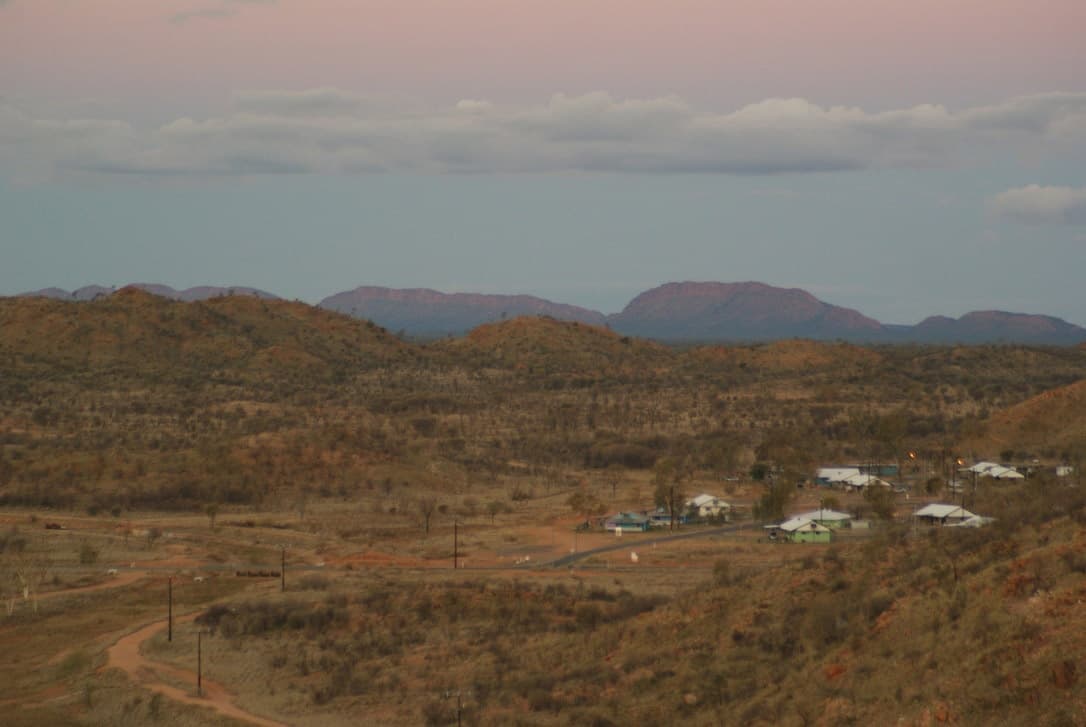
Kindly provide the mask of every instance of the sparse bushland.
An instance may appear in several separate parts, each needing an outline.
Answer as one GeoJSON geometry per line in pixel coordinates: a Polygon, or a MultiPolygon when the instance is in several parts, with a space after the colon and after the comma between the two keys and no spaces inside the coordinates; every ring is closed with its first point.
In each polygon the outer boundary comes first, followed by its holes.
{"type": "Polygon", "coordinates": [[[804,479],[818,463],[837,461],[894,461],[910,448],[946,476],[957,439],[977,429],[975,419],[1049,388],[1077,381],[1086,369],[1086,350],[1019,347],[913,348],[773,344],[727,349],[667,349],[653,344],[633,345],[591,327],[526,319],[497,324],[474,338],[414,347],[364,323],[297,305],[244,299],[185,304],[137,294],[86,304],[14,299],[0,301],[0,505],[68,509],[121,514],[131,510],[263,506],[307,492],[316,497],[352,497],[383,467],[412,483],[414,500],[450,489],[450,482],[487,480],[527,494],[574,486],[582,469],[611,481],[615,468],[646,471],[664,457],[713,480],[748,471],[755,461],[769,464],[784,479],[804,479]],[[433,477],[434,461],[454,476],[433,477]]]}
{"type": "MultiPolygon", "coordinates": [[[[700,587],[666,596],[641,597],[625,590],[564,583],[501,577],[388,578],[325,593],[240,601],[208,610],[200,620],[222,644],[223,653],[244,653],[257,660],[277,693],[294,693],[304,684],[308,716],[331,724],[379,711],[388,724],[448,724],[455,717],[444,695],[459,690],[472,724],[571,724],[682,719],[696,725],[778,723],[785,725],[949,721],[967,725],[1076,724],[1083,720],[1085,634],[1079,610],[1086,557],[1086,495],[1066,486],[1047,490],[1041,505],[1015,509],[1023,500],[998,491],[983,492],[977,505],[988,511],[998,501],[1009,500],[999,525],[983,529],[889,527],[868,541],[820,547],[774,568],[739,567],[721,558],[700,587]]],[[[640,578],[667,578],[657,571],[640,578]]]]}
{"type": "Polygon", "coordinates": [[[491,725],[524,711],[553,716],[592,704],[592,695],[620,680],[611,670],[596,671],[591,662],[611,648],[600,636],[604,631],[615,635],[661,605],[663,599],[592,587],[470,580],[457,582],[419,584],[403,581],[372,587],[357,594],[333,594],[316,601],[288,600],[245,601],[210,609],[197,620],[215,636],[236,642],[246,651],[264,653],[268,672],[274,675],[306,675],[311,707],[333,715],[347,707],[387,704],[396,691],[405,699],[397,721],[434,720],[438,710],[429,699],[456,685],[470,695],[469,705],[476,717],[491,725]]]}
{"type": "MultiPolygon", "coordinates": [[[[90,305],[0,300],[0,505],[77,512],[123,538],[127,562],[175,546],[157,524],[127,543],[132,510],[192,515],[203,541],[237,537],[219,556],[228,561],[239,542],[282,537],[312,538],[314,561],[325,546],[378,551],[391,541],[423,560],[451,558],[448,530],[462,518],[516,542],[507,522],[545,530],[551,513],[596,512],[600,502],[649,502],[658,484],[661,496],[740,487],[764,517],[778,517],[817,463],[893,461],[911,449],[925,465],[908,476],[941,489],[951,478],[965,438],[1011,451],[1016,460],[1073,460],[1074,444],[1047,445],[1044,427],[1009,445],[983,416],[1083,378],[1086,350],[1027,347],[864,347],[798,342],[752,346],[669,349],[554,321],[512,320],[460,341],[411,346],[370,325],[294,304],[256,301],[183,304],[133,295],[90,305]]],[[[777,568],[749,568],[727,551],[698,588],[678,587],[674,568],[637,571],[628,590],[572,584],[570,573],[513,582],[506,576],[368,578],[356,583],[333,576],[299,575],[286,597],[251,597],[208,609],[202,624],[215,632],[209,647],[236,653],[239,689],[273,689],[283,714],[351,724],[364,714],[387,724],[452,723],[450,690],[463,690],[468,724],[752,724],[923,723],[945,719],[964,724],[1083,724],[1082,575],[1086,567],[1081,490],[1039,476],[1015,487],[991,484],[956,496],[997,523],[981,530],[885,527],[867,542],[811,547],[777,568]]],[[[25,527],[0,534],[0,585],[6,598],[16,593],[7,567],[41,550],[25,527]]],[[[172,709],[128,702],[132,721],[173,717],[172,709]]],[[[52,618],[17,609],[9,626],[52,618]]],[[[62,556],[74,563],[85,555],[73,539],[62,556]]],[[[108,692],[90,689],[91,715],[108,692]]],[[[898,500],[866,504],[888,515],[898,500]]]]}

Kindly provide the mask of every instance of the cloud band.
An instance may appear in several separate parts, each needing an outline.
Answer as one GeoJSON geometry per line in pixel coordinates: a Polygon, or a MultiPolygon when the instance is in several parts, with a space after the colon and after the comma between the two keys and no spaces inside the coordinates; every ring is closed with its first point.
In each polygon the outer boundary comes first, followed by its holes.
{"type": "Polygon", "coordinates": [[[436,109],[388,107],[334,88],[300,91],[239,92],[229,114],[205,119],[180,118],[154,129],[141,129],[123,120],[39,119],[0,101],[0,161],[23,172],[170,175],[241,175],[298,173],[525,173],[586,172],[666,174],[687,173],[746,175],[846,171],[869,168],[938,166],[997,153],[1082,153],[1086,139],[1086,94],[1058,93],[1017,98],[995,105],[953,112],[937,104],[873,113],[854,107],[823,107],[802,99],[770,99],[726,113],[699,110],[676,97],[618,100],[603,92],[576,96],[556,95],[543,104],[516,107],[471,100],[436,109]]]}

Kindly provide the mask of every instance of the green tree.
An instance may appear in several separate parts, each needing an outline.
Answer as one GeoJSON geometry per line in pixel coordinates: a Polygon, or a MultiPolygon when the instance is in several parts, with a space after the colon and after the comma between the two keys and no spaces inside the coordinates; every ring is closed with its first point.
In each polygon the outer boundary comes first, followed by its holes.
{"type": "Polygon", "coordinates": [[[693,476],[688,460],[681,461],[673,457],[664,457],[659,459],[654,467],[654,501],[657,507],[665,509],[669,515],[669,529],[674,530],[676,518],[681,511],[685,498],[683,485],[693,476]]]}
{"type": "Polygon", "coordinates": [[[209,522],[209,528],[214,531],[215,527],[215,522],[219,509],[217,503],[208,503],[205,507],[205,514],[207,515],[209,522]]]}
{"type": "Polygon", "coordinates": [[[766,490],[754,505],[753,514],[755,519],[761,521],[779,520],[783,518],[785,509],[795,494],[794,487],[784,480],[777,480],[766,485],[766,490]]]}
{"type": "Polygon", "coordinates": [[[0,486],[5,486],[10,483],[13,478],[15,470],[13,465],[5,458],[2,447],[0,450],[0,486]]]}
{"type": "Polygon", "coordinates": [[[98,549],[94,547],[88,542],[84,540],[80,545],[79,556],[79,560],[82,565],[92,565],[96,563],[98,559],[99,553],[98,549]]]}
{"type": "Polygon", "coordinates": [[[612,500],[616,499],[617,488],[623,479],[624,471],[622,467],[616,463],[612,463],[607,468],[605,472],[605,480],[611,489],[612,500]]]}
{"type": "Polygon", "coordinates": [[[605,509],[604,503],[597,497],[594,494],[583,491],[579,491],[571,495],[567,500],[567,505],[577,514],[583,516],[586,522],[595,516],[602,514],[605,509]]]}
{"type": "Polygon", "coordinates": [[[896,506],[894,494],[889,487],[875,484],[872,484],[864,488],[863,496],[865,501],[869,504],[876,516],[883,520],[893,520],[896,506]]]}
{"type": "Polygon", "coordinates": [[[425,496],[419,498],[416,502],[417,509],[423,520],[425,534],[428,535],[430,531],[431,519],[438,506],[437,498],[433,496],[425,496]]]}

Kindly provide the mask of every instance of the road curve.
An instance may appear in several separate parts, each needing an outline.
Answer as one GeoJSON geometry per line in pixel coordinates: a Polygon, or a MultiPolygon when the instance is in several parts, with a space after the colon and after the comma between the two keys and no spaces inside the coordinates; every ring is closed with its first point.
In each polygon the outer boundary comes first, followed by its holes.
{"type": "MultiPolygon", "coordinates": [[[[149,659],[140,652],[140,645],[167,626],[166,619],[149,624],[119,639],[108,651],[108,660],[106,668],[119,668],[136,684],[181,703],[209,708],[228,717],[264,727],[288,727],[283,723],[264,718],[244,710],[235,704],[232,696],[224,686],[205,677],[202,681],[202,697],[197,697],[187,691],[162,682],[163,675],[180,682],[195,685],[196,677],[195,673],[149,659]]],[[[193,620],[200,612],[195,612],[174,619],[175,624],[193,620]]]]}

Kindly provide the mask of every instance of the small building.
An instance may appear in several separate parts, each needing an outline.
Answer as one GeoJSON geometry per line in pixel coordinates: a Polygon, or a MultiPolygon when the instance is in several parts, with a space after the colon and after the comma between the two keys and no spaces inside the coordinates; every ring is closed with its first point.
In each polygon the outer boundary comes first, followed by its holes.
{"type": "Polygon", "coordinates": [[[871,474],[859,473],[845,479],[842,483],[848,490],[857,491],[862,491],[869,487],[873,486],[891,488],[889,483],[871,474]]]}
{"type": "Polygon", "coordinates": [[[819,469],[816,474],[816,482],[823,485],[829,485],[842,484],[850,477],[862,475],[858,467],[825,467],[819,469]]]}
{"type": "Polygon", "coordinates": [[[976,528],[983,527],[994,521],[994,518],[975,515],[973,517],[960,521],[960,522],[947,524],[948,527],[976,528]]]}
{"type": "Polygon", "coordinates": [[[605,520],[604,526],[607,531],[613,532],[617,531],[626,532],[647,532],[651,526],[651,519],[647,516],[639,513],[629,512],[621,512],[611,516],[605,520]]]}
{"type": "Polygon", "coordinates": [[[796,518],[808,519],[831,530],[850,527],[852,519],[850,514],[830,509],[823,508],[799,514],[794,516],[796,518]]]}
{"type": "Polygon", "coordinates": [[[933,525],[954,525],[978,516],[963,508],[956,505],[934,503],[917,510],[914,516],[922,522],[933,525]]]}
{"type": "Polygon", "coordinates": [[[776,526],[782,535],[793,542],[829,543],[832,539],[833,531],[822,525],[802,517],[794,517],[776,526]]]}
{"type": "Polygon", "coordinates": [[[718,517],[722,517],[727,518],[731,508],[730,504],[721,498],[708,494],[703,493],[686,501],[685,506],[686,511],[695,515],[696,517],[704,519],[718,517]]]}
{"type": "MultiPolygon", "coordinates": [[[[671,514],[666,508],[660,507],[647,516],[651,519],[651,527],[670,527],[672,520],[671,514]]],[[[686,512],[680,511],[676,511],[673,522],[677,525],[683,525],[688,523],[690,518],[686,512]]]]}
{"type": "Polygon", "coordinates": [[[961,472],[973,473],[974,476],[981,476],[999,480],[1017,480],[1024,479],[1024,475],[1012,467],[1008,467],[990,462],[983,461],[975,464],[968,468],[964,468],[961,472]]]}

